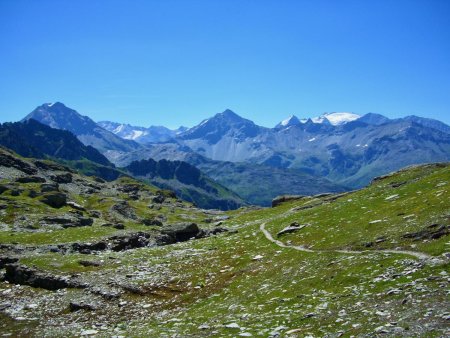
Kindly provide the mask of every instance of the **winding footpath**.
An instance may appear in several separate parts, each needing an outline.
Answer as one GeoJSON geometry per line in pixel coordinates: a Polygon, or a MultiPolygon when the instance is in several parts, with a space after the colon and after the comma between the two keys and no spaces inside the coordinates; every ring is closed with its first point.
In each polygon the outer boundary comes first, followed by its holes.
{"type": "Polygon", "coordinates": [[[375,253],[381,253],[400,254],[412,256],[422,260],[433,260],[437,262],[442,260],[438,258],[424,253],[412,251],[404,250],[394,250],[390,249],[378,250],[364,250],[360,251],[344,250],[317,250],[309,249],[303,246],[298,246],[288,245],[278,240],[273,238],[269,231],[265,229],[266,223],[262,223],[260,226],[261,231],[268,240],[282,248],[288,248],[304,252],[315,253],[339,253],[352,254],[375,253]]]}

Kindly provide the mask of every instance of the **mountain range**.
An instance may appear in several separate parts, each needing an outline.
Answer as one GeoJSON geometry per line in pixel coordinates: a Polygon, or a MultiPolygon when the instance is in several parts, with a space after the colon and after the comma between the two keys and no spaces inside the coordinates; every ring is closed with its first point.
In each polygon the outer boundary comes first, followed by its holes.
{"type": "Polygon", "coordinates": [[[147,128],[145,127],[132,126],[128,124],[123,124],[115,122],[105,121],[101,121],[97,123],[97,124],[106,130],[111,132],[120,137],[127,140],[132,140],[142,144],[156,143],[165,142],[170,140],[174,138],[181,133],[189,129],[185,127],[179,127],[178,129],[172,130],[163,126],[151,126],[147,128]]]}
{"type": "MultiPolygon", "coordinates": [[[[56,129],[43,124],[33,119],[28,119],[21,122],[0,124],[0,145],[24,157],[57,161],[85,175],[97,177],[109,181],[114,180],[122,176],[134,176],[142,180],[164,189],[174,190],[177,196],[202,208],[211,208],[227,210],[237,208],[246,204],[239,196],[202,173],[199,169],[188,163],[180,161],[170,161],[166,160],[156,161],[150,160],[131,163],[127,168],[117,168],[94,147],[85,145],[69,131],[56,129]]],[[[42,167],[48,167],[49,163],[40,161],[42,167]]],[[[4,178],[2,173],[0,178],[4,178]]]]}
{"type": "Polygon", "coordinates": [[[83,143],[94,146],[116,165],[124,167],[135,161],[152,159],[157,160],[180,160],[190,163],[221,184],[234,191],[250,203],[268,205],[271,199],[280,193],[308,195],[318,193],[356,189],[368,184],[373,178],[412,164],[446,161],[450,161],[450,127],[440,121],[413,116],[395,119],[390,119],[379,114],[371,113],[362,116],[352,113],[327,113],[318,117],[303,119],[291,116],[273,128],[262,127],[228,109],[188,129],[182,128],[174,131],[163,127],[135,127],[102,120],[99,124],[60,103],[42,105],[27,116],[54,127],[72,131],[83,143]]]}

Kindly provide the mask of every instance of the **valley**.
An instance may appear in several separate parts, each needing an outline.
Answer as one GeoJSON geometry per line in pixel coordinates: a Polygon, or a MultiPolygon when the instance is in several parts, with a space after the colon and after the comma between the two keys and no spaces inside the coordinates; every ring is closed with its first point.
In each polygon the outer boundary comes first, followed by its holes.
{"type": "Polygon", "coordinates": [[[450,257],[448,252],[450,179],[448,164],[434,164],[411,167],[375,180],[368,188],[344,193],[297,197],[270,208],[246,207],[227,212],[201,209],[180,200],[173,194],[124,176],[110,182],[81,175],[62,165],[48,161],[21,158],[10,152],[1,150],[0,260],[2,271],[0,314],[2,333],[20,336],[174,336],[283,336],[287,337],[353,335],[446,336],[448,332],[448,266],[450,257]]]}

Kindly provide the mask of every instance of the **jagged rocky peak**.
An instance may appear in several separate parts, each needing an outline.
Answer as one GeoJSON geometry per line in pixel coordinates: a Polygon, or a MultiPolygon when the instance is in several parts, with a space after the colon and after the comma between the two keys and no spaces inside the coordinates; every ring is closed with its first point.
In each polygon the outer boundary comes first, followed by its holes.
{"type": "Polygon", "coordinates": [[[291,126],[298,125],[302,123],[295,115],[290,115],[289,117],[279,123],[275,128],[279,129],[282,128],[286,128],[291,126]]]}
{"type": "Polygon", "coordinates": [[[68,107],[59,101],[54,103],[45,103],[39,106],[26,116],[22,121],[32,119],[36,120],[53,128],[70,130],[76,134],[81,133],[84,129],[89,128],[96,127],[96,124],[89,118],[80,114],[75,110],[68,107]]]}
{"type": "Polygon", "coordinates": [[[361,122],[363,122],[370,125],[381,125],[390,121],[390,119],[380,114],[370,112],[362,116],[359,120],[361,122]]]}
{"type": "Polygon", "coordinates": [[[336,126],[345,124],[358,119],[362,116],[353,113],[343,112],[335,112],[333,113],[325,113],[319,116],[311,118],[298,119],[295,115],[291,115],[286,119],[280,122],[275,128],[280,129],[287,128],[291,126],[310,123],[321,124],[332,125],[336,126]]]}
{"type": "Polygon", "coordinates": [[[239,122],[248,121],[229,109],[227,109],[221,113],[216,114],[214,117],[214,119],[218,119],[227,121],[228,122],[235,123],[239,122]]]}

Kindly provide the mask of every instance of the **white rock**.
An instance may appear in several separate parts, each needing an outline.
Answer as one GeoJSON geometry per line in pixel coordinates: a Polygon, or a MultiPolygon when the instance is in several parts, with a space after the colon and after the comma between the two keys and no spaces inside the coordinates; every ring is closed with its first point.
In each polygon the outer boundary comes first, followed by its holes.
{"type": "Polygon", "coordinates": [[[395,195],[391,195],[385,198],[385,200],[388,200],[386,201],[391,200],[397,198],[399,195],[400,194],[393,194],[395,195]]]}
{"type": "Polygon", "coordinates": [[[226,324],[225,327],[228,328],[234,329],[238,329],[241,327],[236,323],[228,323],[230,324],[226,324]]]}
{"type": "Polygon", "coordinates": [[[94,335],[98,333],[98,331],[93,329],[87,329],[89,330],[85,330],[81,331],[80,335],[84,336],[84,335],[88,336],[90,335],[94,335]]]}
{"type": "Polygon", "coordinates": [[[257,256],[253,257],[253,260],[260,260],[265,257],[261,255],[255,255],[257,256]]]}

